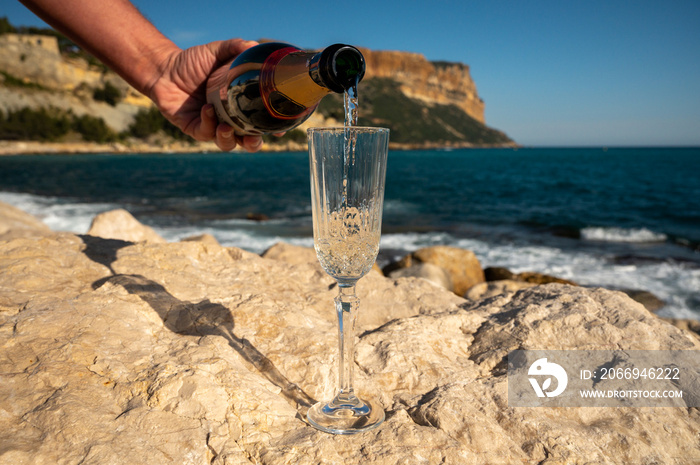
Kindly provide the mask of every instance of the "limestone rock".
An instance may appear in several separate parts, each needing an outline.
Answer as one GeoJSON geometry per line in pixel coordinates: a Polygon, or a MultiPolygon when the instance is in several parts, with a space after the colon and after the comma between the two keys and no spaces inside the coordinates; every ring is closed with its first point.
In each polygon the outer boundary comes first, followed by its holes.
{"type": "MultiPolygon", "coordinates": [[[[470,290],[468,298],[472,300],[487,296],[493,296],[500,292],[515,291],[514,282],[530,283],[532,285],[555,283],[577,285],[575,282],[557,277],[535,272],[528,272],[514,273],[503,267],[489,267],[484,270],[485,277],[487,282],[498,282],[502,284],[476,286],[470,290]],[[503,287],[506,281],[510,282],[507,286],[503,287]]],[[[646,309],[652,312],[656,312],[665,306],[665,302],[649,291],[633,289],[612,289],[624,292],[634,300],[644,305],[646,309]]]]}
{"type": "Polygon", "coordinates": [[[477,284],[485,281],[484,274],[478,259],[472,251],[455,247],[445,246],[433,246],[420,249],[406,256],[397,263],[388,265],[384,270],[384,274],[389,274],[398,269],[406,268],[414,266],[418,264],[430,264],[443,268],[449,275],[453,284],[455,294],[463,296],[465,292],[473,286],[477,284]]]}
{"type": "Polygon", "coordinates": [[[546,284],[555,283],[573,285],[578,285],[572,281],[536,272],[521,272],[516,275],[516,279],[525,282],[535,284],[546,284]]]}
{"type": "Polygon", "coordinates": [[[535,284],[543,284],[556,283],[574,285],[578,285],[572,281],[557,277],[537,272],[528,272],[514,273],[503,267],[489,267],[484,270],[485,280],[488,281],[497,281],[504,280],[517,281],[535,284]]]}
{"type": "Polygon", "coordinates": [[[648,291],[635,289],[620,289],[624,292],[634,300],[644,305],[649,311],[654,312],[658,311],[666,305],[664,301],[652,293],[648,291]]]}
{"type": "Polygon", "coordinates": [[[262,257],[274,260],[283,261],[290,264],[301,264],[305,265],[318,263],[317,255],[314,249],[310,247],[297,246],[283,242],[279,242],[263,252],[262,257]]]}
{"type": "Polygon", "coordinates": [[[157,243],[167,242],[161,237],[151,228],[142,224],[137,220],[127,211],[123,209],[117,209],[100,214],[95,217],[87,234],[93,236],[101,237],[107,239],[115,239],[124,241],[135,242],[145,241],[157,243]]]}
{"type": "Polygon", "coordinates": [[[395,279],[403,277],[413,277],[422,278],[438,286],[440,286],[450,291],[454,291],[454,286],[450,274],[444,269],[438,266],[428,263],[424,264],[419,264],[409,267],[399,269],[390,273],[389,277],[395,279]]]}
{"type": "Polygon", "coordinates": [[[43,232],[50,232],[50,229],[42,222],[37,218],[4,202],[0,202],[0,236],[14,230],[27,231],[27,230],[43,232]]]}
{"type": "Polygon", "coordinates": [[[206,233],[204,234],[192,236],[182,239],[182,241],[201,242],[211,245],[216,246],[220,245],[217,239],[211,234],[206,233]]]}
{"type": "Polygon", "coordinates": [[[503,279],[505,280],[491,281],[478,284],[469,289],[464,296],[467,300],[476,301],[481,299],[494,297],[510,293],[514,293],[522,289],[528,288],[536,285],[537,284],[513,280],[503,279]]]}
{"type": "Polygon", "coordinates": [[[534,287],[471,302],[418,278],[389,279],[372,273],[357,283],[364,312],[375,318],[358,331],[355,373],[357,390],[378,398],[388,414],[381,428],[358,436],[335,437],[307,426],[303,417],[312,401],[330,396],[336,382],[337,332],[332,300],[336,292],[332,279],[312,264],[292,264],[204,241],[155,243],[49,233],[44,235],[0,239],[0,464],[48,463],[306,464],[330,463],[361,464],[633,463],[700,463],[698,409],[568,408],[515,408],[508,406],[504,360],[512,349],[653,349],[700,350],[700,341],[656,317],[623,293],[553,284],[534,287]]]}
{"type": "Polygon", "coordinates": [[[696,337],[700,338],[700,321],[687,319],[669,318],[661,318],[676,327],[687,331],[692,334],[696,337]]]}
{"type": "Polygon", "coordinates": [[[431,63],[421,54],[396,51],[377,51],[361,48],[367,64],[366,79],[378,78],[390,78],[399,82],[401,91],[410,98],[417,99],[432,104],[453,104],[460,108],[477,121],[484,123],[484,103],[479,96],[468,66],[458,63],[431,63]]]}
{"type": "Polygon", "coordinates": [[[508,269],[504,267],[488,267],[484,269],[485,281],[514,280],[515,274],[508,269]]]}
{"type": "MultiPolygon", "coordinates": [[[[2,283],[0,287],[0,321],[2,321],[3,309],[11,313],[15,313],[31,302],[45,302],[47,306],[56,298],[65,295],[76,295],[90,290],[92,282],[108,275],[110,271],[102,257],[92,255],[86,242],[91,243],[90,235],[83,238],[67,233],[59,233],[34,236],[18,237],[6,236],[0,237],[0,273],[2,273],[2,283]]],[[[130,244],[120,241],[106,241],[115,249],[130,244]]]]}
{"type": "MultiPolygon", "coordinates": [[[[402,278],[394,280],[385,280],[376,263],[372,270],[357,283],[357,294],[361,301],[357,324],[359,330],[369,330],[397,318],[422,314],[429,314],[455,308],[464,301],[455,296],[442,292],[430,283],[414,278],[402,278]]],[[[322,317],[333,323],[337,322],[333,300],[338,293],[336,281],[326,274],[319,263],[313,248],[297,246],[281,242],[269,248],[261,255],[266,259],[282,262],[275,265],[284,267],[286,276],[293,276],[299,273],[304,273],[309,275],[325,288],[324,292],[319,292],[316,297],[320,299],[320,309],[322,317]]]]}

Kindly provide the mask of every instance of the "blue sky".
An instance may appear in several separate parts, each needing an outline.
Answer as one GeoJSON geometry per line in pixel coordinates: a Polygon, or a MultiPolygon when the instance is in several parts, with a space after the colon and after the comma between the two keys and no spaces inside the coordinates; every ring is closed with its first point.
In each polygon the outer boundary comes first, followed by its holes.
{"type": "MultiPolygon", "coordinates": [[[[378,50],[397,50],[421,53],[428,59],[467,63],[486,107],[486,124],[503,131],[523,146],[700,145],[700,1],[543,0],[499,1],[437,0],[425,1],[403,0],[360,0],[350,3],[310,0],[237,2],[217,0],[133,0],[143,13],[182,48],[232,36],[253,39],[268,38],[286,41],[305,48],[319,48],[338,41],[378,50]]],[[[44,25],[15,0],[4,0],[0,13],[16,25],[44,25]]]]}

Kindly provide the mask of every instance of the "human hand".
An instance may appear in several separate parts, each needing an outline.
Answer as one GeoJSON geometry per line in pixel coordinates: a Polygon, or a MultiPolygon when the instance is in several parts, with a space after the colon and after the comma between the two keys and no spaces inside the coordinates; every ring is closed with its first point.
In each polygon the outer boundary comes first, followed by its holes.
{"type": "Polygon", "coordinates": [[[258,136],[237,136],[229,125],[218,122],[212,105],[207,103],[205,92],[207,79],[212,72],[245,50],[257,44],[257,42],[238,39],[214,42],[171,53],[159,67],[161,72],[150,87],[148,95],[156,104],[163,115],[185,133],[199,141],[207,141],[214,140],[219,148],[225,151],[233,150],[238,144],[250,153],[259,150],[262,145],[262,138],[258,136]]]}

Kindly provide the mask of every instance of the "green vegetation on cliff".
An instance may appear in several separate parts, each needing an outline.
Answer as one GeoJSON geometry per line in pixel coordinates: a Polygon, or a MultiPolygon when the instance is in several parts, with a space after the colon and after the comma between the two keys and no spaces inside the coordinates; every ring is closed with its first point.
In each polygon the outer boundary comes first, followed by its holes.
{"type": "Polygon", "coordinates": [[[45,142],[51,142],[63,140],[73,134],[79,134],[83,141],[102,143],[118,141],[122,137],[107,126],[103,119],[88,115],[77,116],[70,111],[63,110],[53,107],[46,107],[37,109],[24,108],[6,113],[0,111],[0,140],[33,140],[45,142]]]}
{"type": "MultiPolygon", "coordinates": [[[[400,90],[398,82],[387,78],[374,78],[359,83],[358,94],[360,107],[358,124],[363,125],[388,127],[391,131],[391,142],[402,144],[416,144],[425,143],[435,145],[467,144],[482,145],[492,145],[509,144],[513,142],[504,133],[486,126],[468,115],[462,110],[454,105],[428,104],[408,97],[400,90]]],[[[343,96],[335,94],[324,98],[319,109],[325,116],[334,118],[339,121],[343,121],[343,96]]]]}
{"type": "Polygon", "coordinates": [[[37,109],[25,108],[6,112],[0,111],[0,140],[31,140],[47,142],[61,141],[79,135],[83,141],[103,143],[120,141],[131,137],[143,140],[155,135],[163,135],[174,140],[193,141],[186,135],[164,118],[156,108],[152,108],[139,111],[135,116],[134,121],[126,132],[117,133],[108,126],[102,118],[89,115],[75,115],[71,110],[64,110],[53,107],[46,107],[37,109]]]}
{"type": "Polygon", "coordinates": [[[112,106],[116,106],[117,103],[122,99],[122,95],[118,88],[106,81],[102,88],[98,88],[93,91],[93,99],[97,101],[103,101],[112,106]]]}
{"type": "Polygon", "coordinates": [[[18,110],[5,113],[0,111],[0,140],[26,140],[53,141],[58,139],[65,135],[70,131],[72,123],[70,116],[67,112],[52,108],[42,108],[35,110],[28,108],[23,108],[18,110]]]}
{"type": "Polygon", "coordinates": [[[141,139],[145,139],[153,135],[160,133],[177,140],[194,141],[188,136],[183,133],[175,126],[166,119],[154,106],[148,109],[142,109],[135,115],[133,123],[129,127],[127,135],[141,139]]]}

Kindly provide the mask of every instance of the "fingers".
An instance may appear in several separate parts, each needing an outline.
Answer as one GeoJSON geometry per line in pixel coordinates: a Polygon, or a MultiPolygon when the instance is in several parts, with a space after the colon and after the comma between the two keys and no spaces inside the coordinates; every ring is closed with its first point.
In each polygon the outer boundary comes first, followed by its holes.
{"type": "Polygon", "coordinates": [[[258,44],[258,42],[239,39],[228,39],[230,40],[216,41],[208,44],[216,59],[220,62],[225,62],[246,50],[258,44]]]}
{"type": "Polygon", "coordinates": [[[219,124],[216,128],[216,134],[215,141],[217,146],[223,151],[230,151],[234,149],[238,144],[233,128],[225,124],[219,124]]]}
{"type": "Polygon", "coordinates": [[[225,124],[219,124],[213,105],[207,104],[202,107],[200,114],[200,125],[196,134],[196,139],[202,141],[209,141],[213,140],[220,149],[224,151],[229,151],[234,149],[239,144],[232,128],[225,124]]]}
{"type": "Polygon", "coordinates": [[[231,53],[238,54],[258,44],[258,42],[249,40],[233,39],[234,40],[228,41],[229,45],[229,52],[231,53]]]}
{"type": "Polygon", "coordinates": [[[218,125],[218,120],[215,114],[214,108],[212,104],[207,104],[202,107],[200,117],[200,124],[198,136],[198,140],[213,140],[216,135],[216,129],[218,125]]]}
{"type": "Polygon", "coordinates": [[[210,103],[202,107],[201,113],[200,140],[214,140],[217,146],[223,151],[231,151],[239,145],[249,152],[257,152],[263,146],[263,141],[261,136],[238,136],[230,126],[226,124],[219,124],[215,114],[213,106],[210,103]]]}
{"type": "Polygon", "coordinates": [[[251,152],[257,152],[261,148],[263,144],[263,140],[261,136],[251,136],[247,135],[243,137],[242,145],[246,151],[251,152]]]}

